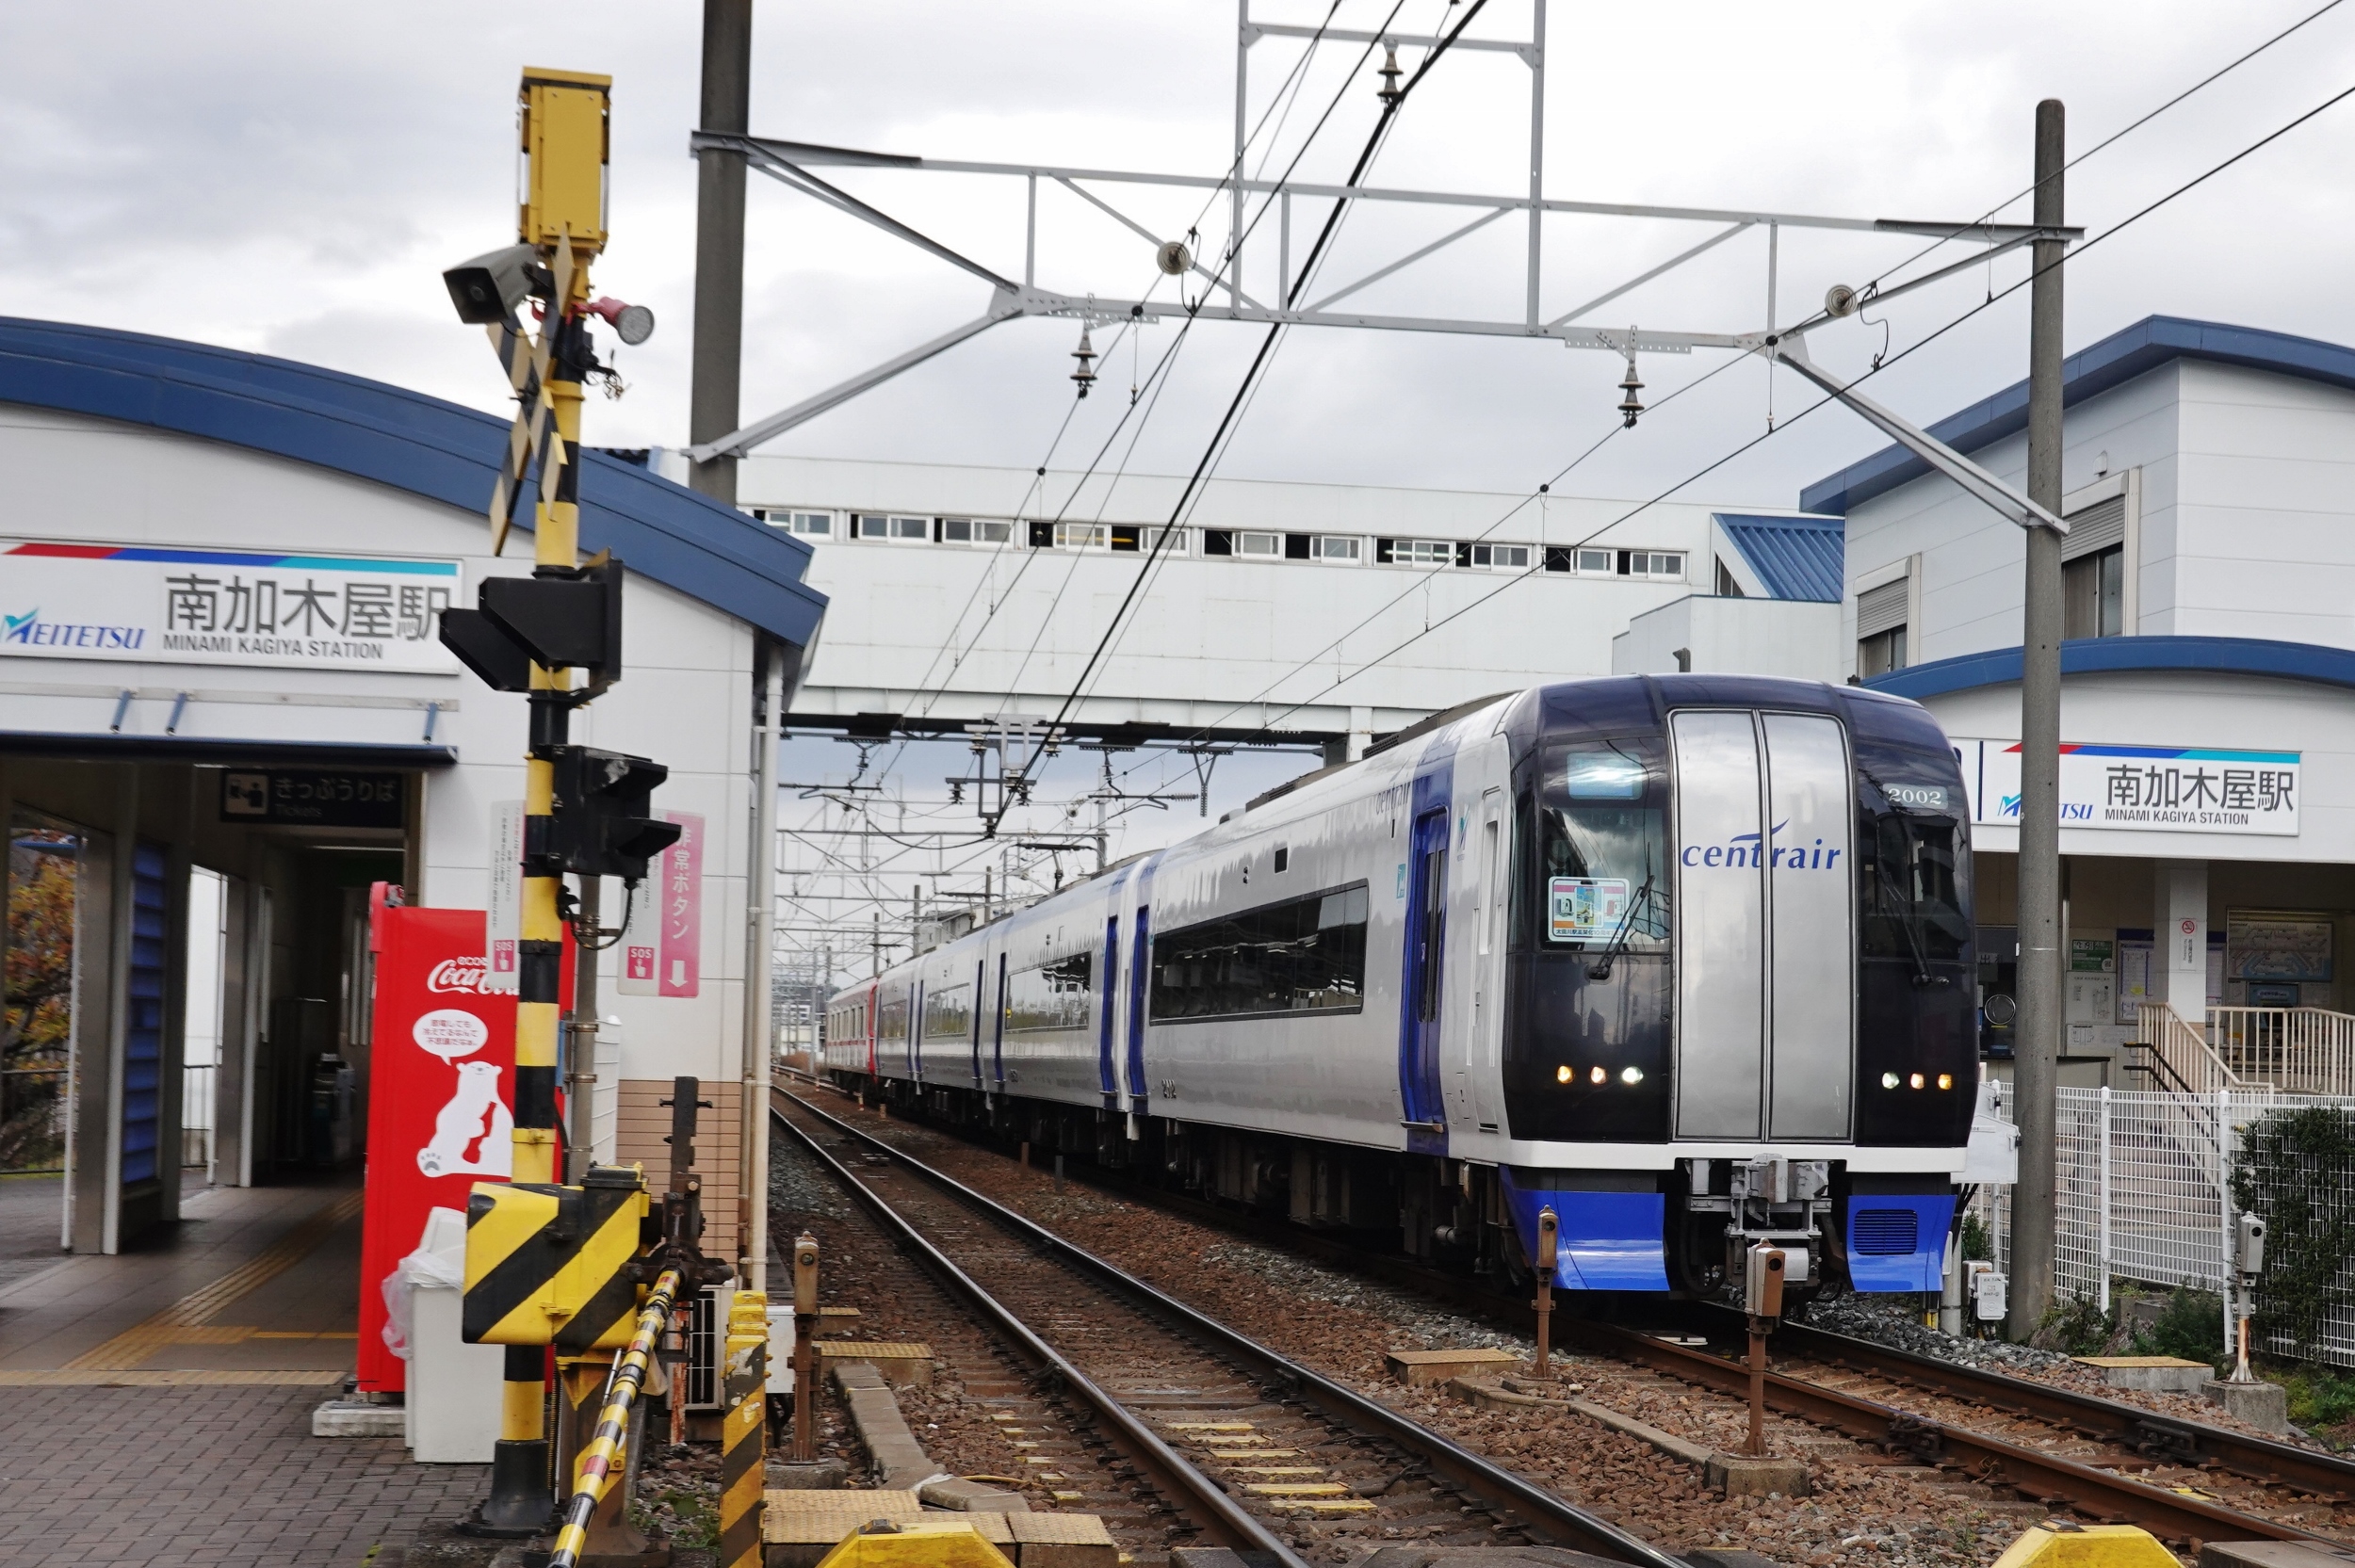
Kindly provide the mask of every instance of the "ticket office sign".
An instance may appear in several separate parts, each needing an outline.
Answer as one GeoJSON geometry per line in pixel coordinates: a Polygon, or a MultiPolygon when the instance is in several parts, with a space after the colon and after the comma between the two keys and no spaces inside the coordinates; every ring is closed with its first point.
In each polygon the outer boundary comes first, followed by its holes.
{"type": "MultiPolygon", "coordinates": [[[[2063,828],[2288,836],[2298,835],[2303,758],[2298,752],[2064,743],[2059,759],[2060,824],[2063,828]]],[[[2020,819],[2022,747],[2017,741],[1957,740],[1954,744],[1973,798],[1974,822],[2015,827],[2020,819]]]]}
{"type": "Polygon", "coordinates": [[[463,601],[463,562],[453,559],[348,555],[306,555],[0,538],[0,656],[281,668],[455,672],[459,666],[438,640],[439,612],[463,601]]]}

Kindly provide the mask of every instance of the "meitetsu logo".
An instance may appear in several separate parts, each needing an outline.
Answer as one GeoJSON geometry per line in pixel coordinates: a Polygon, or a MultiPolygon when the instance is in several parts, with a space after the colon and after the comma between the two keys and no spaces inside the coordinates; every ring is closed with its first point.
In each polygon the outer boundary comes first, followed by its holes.
{"type": "Polygon", "coordinates": [[[146,627],[41,621],[38,607],[20,616],[0,616],[0,646],[81,648],[135,651],[143,647],[146,627]]]}
{"type": "Polygon", "coordinates": [[[1809,844],[1779,845],[1771,841],[1789,825],[1786,819],[1764,835],[1755,832],[1731,835],[1724,844],[1685,846],[1680,853],[1681,864],[1689,867],[1756,869],[1762,867],[1789,871],[1834,869],[1842,849],[1826,847],[1820,836],[1809,844]]]}

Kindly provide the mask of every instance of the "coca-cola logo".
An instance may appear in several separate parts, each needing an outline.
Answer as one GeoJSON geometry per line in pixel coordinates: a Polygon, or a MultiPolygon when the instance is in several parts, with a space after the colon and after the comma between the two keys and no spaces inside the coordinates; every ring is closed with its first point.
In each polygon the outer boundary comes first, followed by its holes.
{"type": "Polygon", "coordinates": [[[483,989],[482,982],[486,977],[487,962],[482,956],[445,959],[433,967],[426,979],[429,993],[450,993],[479,994],[483,989]]]}

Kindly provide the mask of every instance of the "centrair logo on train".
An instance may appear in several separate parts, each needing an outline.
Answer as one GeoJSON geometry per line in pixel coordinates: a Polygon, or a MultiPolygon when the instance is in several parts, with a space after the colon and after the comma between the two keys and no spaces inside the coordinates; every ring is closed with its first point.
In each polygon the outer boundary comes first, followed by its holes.
{"type": "MultiPolygon", "coordinates": [[[[1723,845],[1686,845],[1680,853],[1681,864],[1689,867],[1757,869],[1761,865],[1762,834],[1753,832],[1733,835],[1723,845]]],[[[1765,864],[1773,870],[1832,870],[1843,850],[1836,847],[1827,849],[1819,836],[1811,846],[1771,844],[1772,837],[1788,826],[1787,819],[1763,836],[1768,842],[1765,864]]]]}

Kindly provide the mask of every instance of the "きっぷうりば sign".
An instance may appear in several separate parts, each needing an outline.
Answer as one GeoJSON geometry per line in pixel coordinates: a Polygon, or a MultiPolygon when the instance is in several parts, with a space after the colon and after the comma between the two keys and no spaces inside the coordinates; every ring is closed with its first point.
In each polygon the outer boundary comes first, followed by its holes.
{"type": "Polygon", "coordinates": [[[681,826],[681,837],[649,864],[648,875],[636,890],[622,944],[622,971],[617,989],[626,994],[692,997],[699,994],[703,856],[706,820],[698,814],[667,812],[662,819],[681,826]]]}
{"type": "MultiPolygon", "coordinates": [[[[2292,836],[2298,835],[2303,760],[2298,752],[2064,743],[2059,759],[2060,824],[2063,828],[2292,836]]],[[[1957,740],[1953,743],[1970,789],[1975,823],[2004,826],[2018,825],[2021,796],[2021,745],[2010,740],[1957,740]]]]}
{"type": "Polygon", "coordinates": [[[185,664],[454,672],[459,666],[438,640],[439,612],[463,601],[463,564],[457,560],[369,556],[326,556],[29,540],[0,540],[0,655],[185,664]]]}

